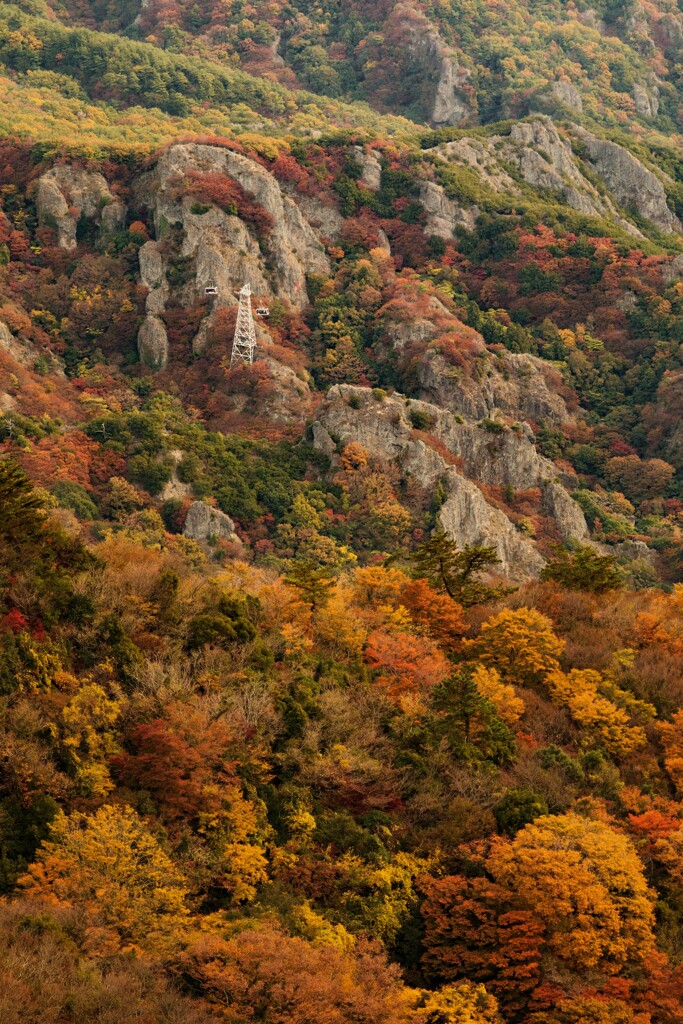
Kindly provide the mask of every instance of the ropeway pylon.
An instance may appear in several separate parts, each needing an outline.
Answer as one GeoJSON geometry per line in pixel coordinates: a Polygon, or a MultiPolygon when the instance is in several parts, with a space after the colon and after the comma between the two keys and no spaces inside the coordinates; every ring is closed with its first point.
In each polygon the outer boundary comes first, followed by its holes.
{"type": "Polygon", "coordinates": [[[251,289],[248,283],[241,288],[239,295],[239,303],[230,364],[231,368],[241,363],[248,365],[253,363],[256,342],[255,327],[251,307],[251,289]]]}

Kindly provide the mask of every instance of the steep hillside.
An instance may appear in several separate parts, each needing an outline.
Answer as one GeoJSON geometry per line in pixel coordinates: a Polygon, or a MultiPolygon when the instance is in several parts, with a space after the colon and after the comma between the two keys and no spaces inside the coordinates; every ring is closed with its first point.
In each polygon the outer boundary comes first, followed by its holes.
{"type": "Polygon", "coordinates": [[[65,0],[51,5],[56,14],[68,23],[144,39],[171,52],[191,53],[273,76],[289,86],[298,85],[324,95],[368,100],[379,108],[442,124],[489,122],[541,109],[570,110],[617,126],[632,118],[666,129],[678,125],[680,103],[678,61],[683,32],[680,10],[674,0],[616,3],[584,0],[572,5],[551,0],[514,0],[503,5],[482,0],[433,2],[326,0],[314,7],[298,0],[287,3],[235,3],[228,7],[214,0],[189,4],[150,0],[140,9],[137,4],[97,4],[82,0],[65,0]]]}
{"type": "Polygon", "coordinates": [[[14,1024],[683,1024],[683,169],[679,79],[683,18],[675,2],[426,2],[184,0],[33,0],[0,4],[0,1022],[14,1024]],[[257,347],[252,362],[233,361],[238,292],[251,284],[257,347]]]}
{"type": "MultiPolygon", "coordinates": [[[[5,416],[36,412],[27,392],[10,385],[20,372],[35,377],[36,365],[62,396],[81,390],[82,402],[71,417],[102,457],[113,447],[131,479],[154,495],[171,496],[174,460],[189,456],[180,440],[171,437],[144,453],[144,445],[120,443],[112,417],[157,387],[176,396],[210,427],[274,441],[307,437],[331,464],[324,477],[329,487],[345,444],[361,445],[385,472],[388,494],[401,524],[364,535],[364,512],[342,530],[334,516],[322,531],[364,549],[389,552],[398,540],[409,545],[410,530],[443,523],[460,544],[483,542],[498,548],[502,571],[514,579],[537,576],[555,543],[592,537],[654,580],[659,551],[666,579],[677,579],[681,466],[676,420],[662,405],[680,373],[679,258],[660,254],[643,232],[676,246],[681,229],[660,178],[626,152],[581,131],[560,132],[546,116],[515,124],[507,136],[466,137],[426,149],[330,140],[326,145],[281,142],[271,153],[266,140],[175,144],[144,165],[36,162],[35,149],[8,145],[5,152],[5,416]],[[257,360],[252,367],[229,369],[237,291],[247,279],[272,315],[259,323],[257,360]],[[334,391],[316,414],[321,397],[332,384],[359,385],[369,390],[334,391]],[[641,213],[618,203],[628,188],[641,213]]],[[[184,477],[183,497],[215,500],[247,532],[255,512],[246,517],[217,485],[184,477]]],[[[32,448],[54,444],[65,428],[52,425],[55,442],[25,435],[25,463],[32,448]]]]}

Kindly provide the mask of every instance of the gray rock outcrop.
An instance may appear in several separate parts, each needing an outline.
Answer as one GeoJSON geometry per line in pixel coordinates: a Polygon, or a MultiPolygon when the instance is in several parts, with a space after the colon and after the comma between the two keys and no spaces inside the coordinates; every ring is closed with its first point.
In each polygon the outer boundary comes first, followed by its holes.
{"type": "Polygon", "coordinates": [[[36,202],[39,224],[56,227],[58,246],[69,251],[77,247],[77,225],[81,215],[94,220],[106,231],[118,230],[125,224],[126,206],[113,195],[105,178],[99,173],[86,171],[79,167],[68,165],[56,165],[38,179],[36,202]]]}
{"type": "Polygon", "coordinates": [[[164,262],[157,243],[153,241],[148,241],[140,249],[138,254],[141,282],[148,290],[146,301],[146,312],[158,316],[164,311],[169,292],[169,288],[164,267],[164,262]]]}
{"type": "MultiPolygon", "coordinates": [[[[610,218],[635,237],[644,237],[639,228],[620,213],[617,206],[633,211],[664,232],[671,233],[683,230],[679,220],[669,207],[663,182],[624,147],[598,138],[579,126],[561,130],[546,114],[537,114],[527,120],[513,124],[509,136],[494,136],[484,139],[466,138],[439,145],[432,150],[432,155],[447,162],[466,165],[477,173],[486,188],[511,195],[519,194],[519,187],[507,169],[513,166],[518,176],[533,187],[554,192],[560,201],[581,213],[602,218],[610,218]],[[584,164],[573,153],[571,137],[579,141],[585,153],[584,164]],[[600,177],[605,187],[599,190],[590,178],[588,170],[600,177]]],[[[445,230],[450,213],[435,188],[423,186],[422,200],[428,215],[441,230],[445,230]]],[[[647,92],[650,114],[654,117],[656,93],[654,89],[647,92]]],[[[570,98],[571,83],[555,82],[562,94],[570,98]]],[[[640,101],[644,102],[643,93],[639,93],[640,101]]]]}
{"type": "Polygon", "coordinates": [[[0,321],[0,348],[8,354],[21,365],[26,366],[31,366],[35,361],[37,353],[35,347],[28,342],[22,342],[13,335],[4,321],[0,321]]]}
{"type": "Polygon", "coordinates": [[[436,236],[445,240],[453,239],[456,228],[462,227],[468,230],[473,230],[480,212],[479,208],[475,205],[464,207],[453,200],[449,199],[442,186],[432,182],[423,182],[420,191],[420,201],[427,215],[425,227],[427,234],[436,236]]]}
{"type": "Polygon", "coordinates": [[[370,190],[375,191],[380,188],[382,167],[375,150],[367,150],[361,146],[353,146],[353,152],[356,160],[363,171],[358,183],[370,190]]]}
{"type": "Polygon", "coordinates": [[[559,103],[573,111],[579,113],[583,112],[583,104],[581,95],[578,89],[569,81],[564,79],[555,81],[551,84],[550,91],[551,96],[559,103]]]}
{"type": "Polygon", "coordinates": [[[164,321],[158,316],[149,313],[145,318],[139,330],[137,339],[139,358],[144,365],[156,371],[165,369],[168,361],[168,339],[164,321]]]}
{"type": "Polygon", "coordinates": [[[662,277],[665,283],[669,284],[675,282],[683,280],[683,255],[678,255],[669,262],[663,265],[662,270],[662,277]]]}
{"type": "Polygon", "coordinates": [[[460,545],[482,543],[495,545],[502,563],[502,571],[514,580],[537,576],[544,561],[531,539],[520,532],[504,512],[487,501],[478,484],[526,489],[541,487],[545,513],[555,519],[562,537],[580,539],[588,535],[582,511],[562,486],[556,466],[540,455],[524,430],[503,428],[492,433],[483,425],[464,422],[438,406],[394,395],[378,398],[370,389],[349,385],[333,386],[317,412],[313,430],[313,445],[333,458],[338,448],[353,441],[397,467],[405,485],[431,494],[439,483],[447,497],[441,509],[441,524],[460,545]],[[445,447],[459,467],[448,462],[442,453],[445,447]],[[414,423],[419,423],[421,435],[416,435],[414,423]],[[434,448],[422,439],[434,438],[434,448]]]}
{"type": "Polygon", "coordinates": [[[235,525],[231,518],[221,511],[201,501],[195,501],[189,507],[183,529],[183,536],[199,541],[206,541],[216,538],[221,538],[233,541],[239,541],[235,529],[235,525]]]}
{"type": "Polygon", "coordinates": [[[461,65],[438,32],[424,16],[419,16],[414,8],[400,3],[394,9],[390,19],[402,31],[406,46],[406,51],[424,84],[427,119],[435,125],[457,125],[474,119],[475,111],[472,91],[468,89],[470,71],[461,65]]]}
{"type": "Polygon", "coordinates": [[[679,220],[668,206],[666,193],[662,181],[625,148],[615,143],[598,138],[585,130],[577,128],[576,132],[585,147],[588,158],[598,174],[618,202],[627,209],[634,209],[641,216],[666,233],[680,232],[682,228],[679,220]]]}
{"type": "Polygon", "coordinates": [[[178,225],[183,231],[181,256],[195,260],[196,276],[187,286],[188,299],[203,294],[207,285],[214,284],[219,288],[218,304],[234,304],[234,293],[248,280],[256,293],[265,296],[275,294],[300,307],[307,303],[306,273],[329,273],[329,262],[320,239],[295,200],[281,188],[276,179],[257,162],[239,153],[215,146],[189,143],[172,145],[160,158],[155,168],[138,182],[137,197],[153,210],[157,238],[161,238],[169,225],[178,225]],[[191,171],[226,175],[234,179],[271,216],[273,224],[268,243],[268,267],[255,232],[243,221],[213,205],[204,213],[193,212],[194,200],[178,186],[191,171]]]}
{"type": "Polygon", "coordinates": [[[425,399],[453,412],[474,420],[494,418],[498,415],[539,423],[546,421],[560,425],[571,418],[563,399],[548,383],[547,375],[553,370],[536,357],[526,354],[506,353],[494,363],[490,358],[487,363],[490,373],[485,372],[475,377],[456,373],[439,352],[428,349],[417,366],[417,371],[421,394],[425,399]]]}
{"type": "Polygon", "coordinates": [[[541,481],[542,502],[545,513],[554,519],[557,524],[560,534],[565,541],[577,540],[582,541],[588,540],[589,533],[584,514],[580,507],[556,479],[548,478],[541,481]]]}
{"type": "Polygon", "coordinates": [[[344,220],[337,207],[330,202],[315,196],[302,195],[290,192],[291,197],[299,209],[303,217],[310,225],[318,238],[325,240],[334,241],[338,238],[343,227],[344,220]]]}
{"type": "Polygon", "coordinates": [[[483,545],[495,547],[501,563],[500,569],[509,579],[518,582],[538,577],[545,562],[530,540],[516,530],[512,523],[502,511],[488,504],[478,487],[452,470],[447,470],[443,482],[447,497],[439,512],[439,522],[444,531],[460,545],[483,545]]]}
{"type": "Polygon", "coordinates": [[[434,156],[445,161],[465,164],[477,173],[484,186],[496,192],[502,192],[512,195],[520,195],[520,189],[506,169],[501,164],[492,139],[465,138],[438,145],[433,151],[434,156]]]}
{"type": "Polygon", "coordinates": [[[659,91],[656,85],[649,88],[637,82],[633,87],[633,96],[636,112],[641,116],[648,118],[653,118],[657,116],[659,109],[659,91]]]}
{"type": "Polygon", "coordinates": [[[436,125],[458,125],[471,118],[472,110],[469,99],[464,91],[470,76],[469,70],[456,62],[453,58],[443,51],[439,54],[438,44],[436,39],[434,49],[435,56],[439,62],[439,74],[431,114],[431,120],[436,125]]]}

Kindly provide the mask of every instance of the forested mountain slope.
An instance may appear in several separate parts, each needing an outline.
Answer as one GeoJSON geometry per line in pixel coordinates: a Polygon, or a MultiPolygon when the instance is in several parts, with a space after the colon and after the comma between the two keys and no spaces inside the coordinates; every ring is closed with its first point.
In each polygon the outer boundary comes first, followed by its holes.
{"type": "Polygon", "coordinates": [[[682,1024],[683,946],[683,171],[679,125],[681,13],[673,3],[303,3],[34,1],[0,7],[0,1021],[48,1024],[134,1021],[176,1024],[682,1024]],[[248,280],[258,309],[254,362],[230,366],[239,290],[248,280]]]}

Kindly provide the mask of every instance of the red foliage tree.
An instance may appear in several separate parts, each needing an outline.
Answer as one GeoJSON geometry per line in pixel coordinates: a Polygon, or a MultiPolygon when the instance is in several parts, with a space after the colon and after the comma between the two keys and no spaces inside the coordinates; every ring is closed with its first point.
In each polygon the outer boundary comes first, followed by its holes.
{"type": "Polygon", "coordinates": [[[464,978],[485,982],[510,1012],[522,1009],[541,980],[541,956],[545,927],[542,921],[520,903],[511,891],[485,878],[475,877],[450,876],[440,879],[424,879],[421,887],[425,895],[421,910],[425,928],[423,966],[429,978],[443,982],[455,981],[464,978]]]}
{"type": "Polygon", "coordinates": [[[236,781],[230,753],[233,737],[221,720],[210,722],[205,714],[185,706],[171,706],[167,717],[136,725],[127,737],[128,752],[110,758],[112,770],[122,784],[131,788],[148,790],[166,819],[175,820],[185,817],[195,817],[198,813],[218,809],[220,805],[220,788],[236,781]]]}

